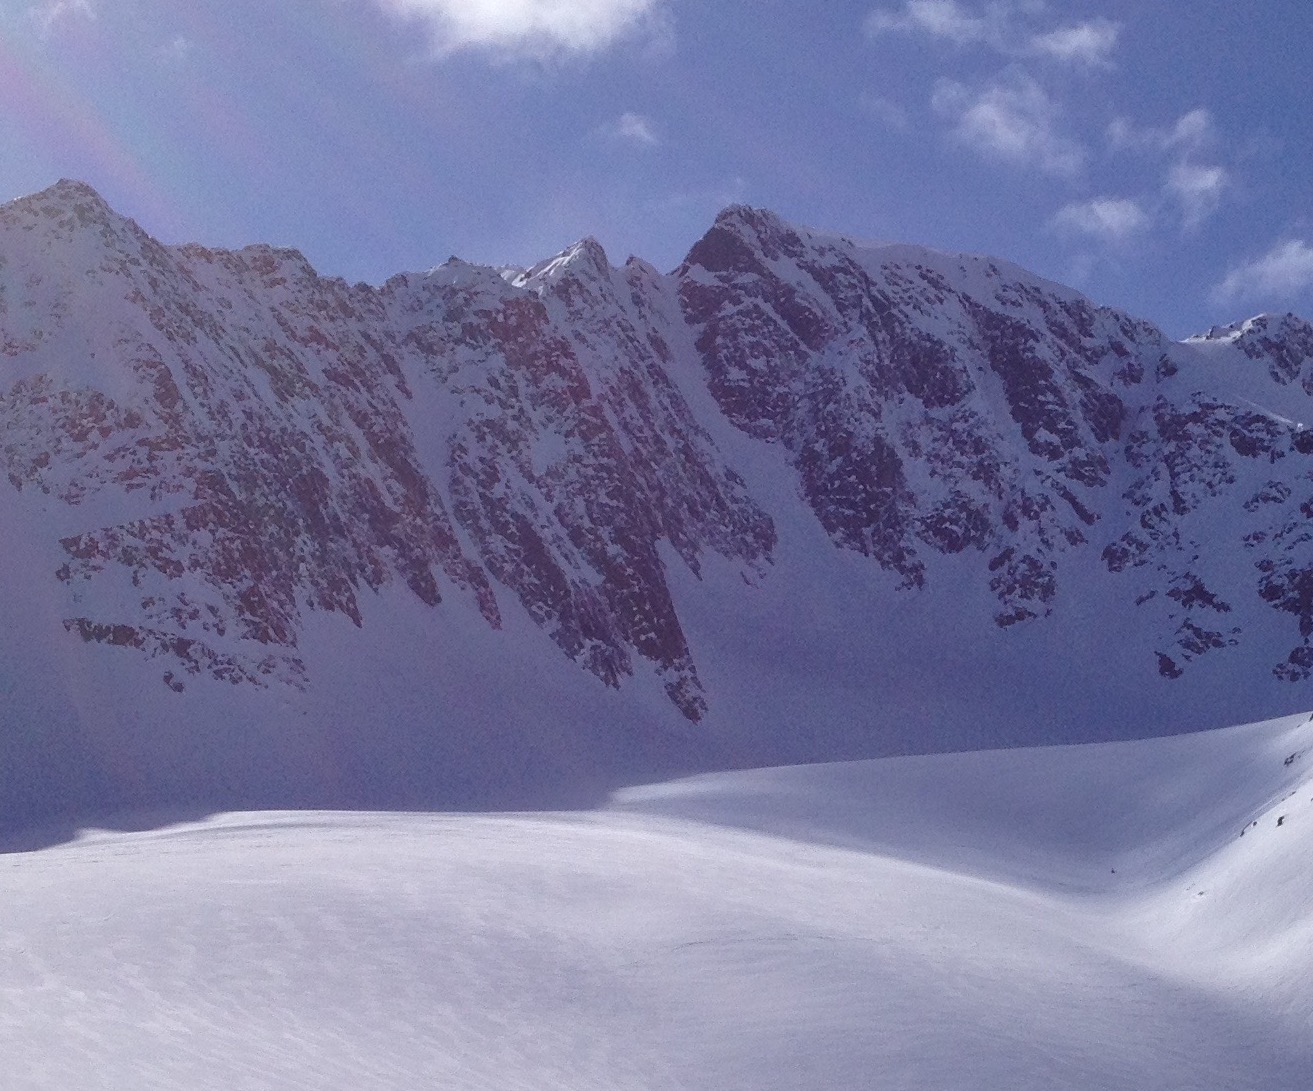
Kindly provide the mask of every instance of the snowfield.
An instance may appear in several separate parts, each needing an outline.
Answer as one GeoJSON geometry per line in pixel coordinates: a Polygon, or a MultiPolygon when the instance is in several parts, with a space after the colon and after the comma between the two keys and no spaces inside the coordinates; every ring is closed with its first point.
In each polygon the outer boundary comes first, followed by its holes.
{"type": "Polygon", "coordinates": [[[5,1089],[316,1089],[620,1090],[631,1089],[956,1089],[1194,1089],[1290,1091],[1308,1086],[1313,1064],[1313,718],[1302,716],[1228,730],[1139,742],[958,754],[713,775],[621,792],[603,811],[547,814],[244,813],[142,832],[88,831],[69,844],[0,856],[0,1055],[5,1089]]]}

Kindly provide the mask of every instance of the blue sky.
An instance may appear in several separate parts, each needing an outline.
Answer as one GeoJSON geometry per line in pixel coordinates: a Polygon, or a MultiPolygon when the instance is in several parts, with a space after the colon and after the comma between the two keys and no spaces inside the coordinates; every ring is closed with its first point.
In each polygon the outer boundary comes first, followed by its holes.
{"type": "Polygon", "coordinates": [[[848,234],[996,254],[1154,321],[1176,337],[1267,309],[1313,314],[1313,87],[1307,71],[1313,12],[1308,0],[1200,1],[910,0],[242,0],[0,0],[0,200],[27,194],[65,176],[83,179],[164,241],[235,245],[261,240],[300,247],[321,272],[377,282],[398,271],[429,268],[453,254],[481,262],[529,264],[591,233],[618,262],[632,252],[670,269],[728,202],[768,206],[792,221],[848,234]]]}

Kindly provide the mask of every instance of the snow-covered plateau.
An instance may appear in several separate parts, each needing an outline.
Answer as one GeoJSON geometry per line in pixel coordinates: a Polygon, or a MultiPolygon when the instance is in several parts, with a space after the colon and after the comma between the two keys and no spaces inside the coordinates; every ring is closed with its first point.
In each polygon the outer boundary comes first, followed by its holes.
{"type": "Polygon", "coordinates": [[[914,757],[716,774],[621,791],[600,810],[547,813],[457,814],[306,812],[231,813],[134,832],[91,830],[64,844],[0,855],[0,1055],[6,1091],[131,1088],[135,1091],[411,1091],[419,1087],[461,1091],[893,1091],[1294,1091],[1308,1086],[1313,1040],[1313,716],[1163,739],[914,757]]]}

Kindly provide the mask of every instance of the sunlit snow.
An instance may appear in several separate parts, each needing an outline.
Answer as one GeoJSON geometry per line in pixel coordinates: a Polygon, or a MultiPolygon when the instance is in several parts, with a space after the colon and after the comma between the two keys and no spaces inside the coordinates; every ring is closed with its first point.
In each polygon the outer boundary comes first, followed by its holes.
{"type": "Polygon", "coordinates": [[[0,857],[0,1049],[6,1089],[527,1089],[1039,1089],[1303,1088],[1313,1057],[1313,720],[1302,716],[1243,728],[1154,741],[908,758],[708,776],[622,792],[600,812],[482,815],[307,813],[232,814],[145,832],[90,831],[68,844],[0,857]]]}

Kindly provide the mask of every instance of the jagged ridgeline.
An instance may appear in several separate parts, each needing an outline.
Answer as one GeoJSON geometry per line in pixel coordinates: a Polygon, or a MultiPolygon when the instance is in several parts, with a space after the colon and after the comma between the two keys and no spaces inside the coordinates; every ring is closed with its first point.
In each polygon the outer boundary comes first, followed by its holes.
{"type": "Polygon", "coordinates": [[[821,236],[749,207],[729,207],[668,276],[635,257],[615,268],[592,239],[528,270],[450,263],[374,287],[321,276],[293,249],[163,246],[79,183],[67,182],[0,208],[0,538],[7,562],[0,576],[0,821],[107,806],[280,804],[513,805],[594,798],[619,781],[702,767],[1143,734],[1260,718],[1307,706],[1313,660],[1313,437],[1313,328],[1294,316],[1264,316],[1177,344],[1150,325],[998,260],[821,236]]]}

